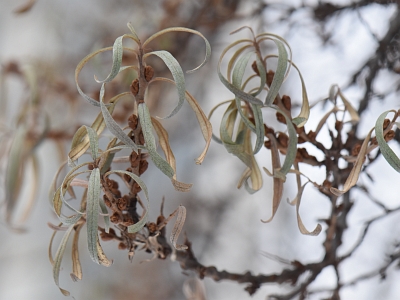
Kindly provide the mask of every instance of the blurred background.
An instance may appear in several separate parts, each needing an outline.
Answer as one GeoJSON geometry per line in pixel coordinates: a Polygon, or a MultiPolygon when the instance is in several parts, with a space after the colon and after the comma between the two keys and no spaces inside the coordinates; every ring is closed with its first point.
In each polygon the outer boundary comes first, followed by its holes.
{"type": "MultiPolygon", "coordinates": [[[[77,93],[74,81],[75,67],[84,56],[100,48],[111,46],[117,37],[129,32],[126,23],[131,22],[142,40],[159,30],[169,27],[180,26],[196,29],[206,36],[212,47],[212,60],[195,74],[186,74],[187,88],[196,98],[207,115],[217,103],[233,98],[218,80],[216,66],[222,50],[235,39],[249,37],[246,31],[233,36],[228,34],[242,25],[251,26],[255,32],[270,32],[283,36],[292,47],[294,61],[301,71],[305,81],[310,102],[315,103],[327,97],[331,84],[338,84],[355,108],[366,105],[357,133],[361,138],[374,126],[376,118],[386,109],[399,109],[399,25],[394,24],[399,18],[399,1],[320,1],[162,0],[152,1],[130,0],[97,1],[25,0],[2,0],[0,5],[1,129],[11,134],[17,124],[21,106],[30,96],[29,84],[20,74],[33,74],[37,89],[36,94],[41,106],[50,116],[51,136],[36,149],[40,168],[39,181],[35,182],[31,163],[27,163],[21,198],[28,198],[34,184],[40,191],[22,233],[0,225],[0,299],[64,299],[53,280],[52,268],[48,259],[48,245],[52,232],[47,223],[59,224],[48,202],[48,188],[75,131],[82,124],[91,125],[99,110],[87,104],[77,93]]],[[[271,274],[289,266],[273,257],[277,255],[290,262],[296,260],[306,263],[319,261],[323,254],[324,231],[317,237],[304,236],[298,231],[295,209],[286,203],[285,198],[293,199],[296,194],[295,178],[288,178],[282,202],[274,220],[266,225],[259,221],[271,215],[272,181],[264,173],[264,188],[252,196],[236,186],[244,167],[219,144],[212,143],[203,165],[195,165],[194,160],[201,152],[204,142],[192,110],[186,103],[177,117],[164,121],[177,161],[178,179],[195,184],[189,193],[176,192],[167,178],[151,165],[143,177],[148,187],[151,204],[150,218],[155,219],[165,196],[165,214],[169,215],[180,204],[185,206],[188,213],[184,229],[193,246],[193,251],[201,264],[236,273],[271,274]]],[[[70,248],[66,250],[60,277],[60,285],[71,292],[75,299],[185,299],[182,287],[194,274],[182,271],[178,263],[168,259],[140,263],[152,256],[138,251],[131,264],[125,251],[118,250],[115,242],[102,242],[105,252],[115,262],[108,269],[92,263],[82,238],[80,246],[83,280],[74,283],[69,275],[71,269],[70,248]]],[[[371,226],[362,247],[340,267],[341,281],[349,282],[361,275],[375,272],[383,265],[399,241],[399,213],[394,212],[371,226]]],[[[400,299],[399,275],[394,264],[388,269],[385,281],[379,276],[372,276],[342,289],[341,299],[400,299]]],[[[371,185],[370,194],[392,209],[400,205],[398,174],[383,160],[369,168],[369,173],[375,176],[372,184],[366,176],[361,181],[371,185]]],[[[350,194],[354,204],[340,251],[344,253],[352,247],[364,229],[365,223],[383,212],[361,190],[350,194]]],[[[186,71],[197,66],[205,56],[202,39],[182,34],[172,34],[154,47],[171,51],[186,71]]],[[[251,298],[239,283],[225,281],[216,283],[207,277],[203,282],[208,299],[265,299],[270,294],[289,292],[293,287],[288,284],[262,286],[251,298]]],[[[301,214],[307,228],[313,228],[320,219],[329,218],[330,202],[310,185],[304,192],[301,214]]],[[[96,94],[100,87],[93,79],[93,75],[103,78],[111,68],[111,53],[107,53],[82,72],[80,83],[86,92],[96,94]]],[[[155,115],[165,115],[177,102],[175,90],[160,87],[150,98],[150,106],[155,115]]],[[[335,269],[326,268],[311,286],[328,292],[311,295],[310,299],[328,299],[336,284],[335,269]]],[[[301,84],[294,71],[284,85],[282,93],[290,95],[293,103],[301,103],[301,84]]],[[[327,108],[318,103],[312,111],[306,130],[314,129],[327,108]]],[[[325,170],[305,167],[302,171],[318,183],[325,170]]],[[[270,168],[270,157],[264,148],[257,157],[260,165],[270,168]]],[[[211,121],[217,134],[220,115],[218,111],[211,121]]],[[[392,144],[393,151],[400,153],[399,144],[392,144]]],[[[115,91],[120,92],[121,86],[116,84],[115,91]]]]}

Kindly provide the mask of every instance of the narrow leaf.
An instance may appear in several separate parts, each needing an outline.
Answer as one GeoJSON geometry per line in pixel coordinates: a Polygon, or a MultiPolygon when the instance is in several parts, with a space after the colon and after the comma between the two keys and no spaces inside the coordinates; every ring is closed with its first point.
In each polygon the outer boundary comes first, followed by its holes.
{"type": "Polygon", "coordinates": [[[99,208],[100,186],[100,172],[98,168],[93,169],[89,178],[89,183],[87,199],[86,219],[87,227],[87,231],[88,247],[90,256],[93,261],[100,264],[99,259],[97,252],[98,232],[98,224],[99,208]]]}
{"type": "Polygon", "coordinates": [[[383,126],[386,115],[390,112],[396,112],[392,110],[384,112],[380,115],[376,122],[375,129],[376,138],[382,154],[386,160],[392,167],[394,169],[398,172],[400,172],[400,159],[388,145],[384,137],[383,126]]]}
{"type": "Polygon", "coordinates": [[[165,51],[154,51],[144,55],[144,59],[150,55],[155,55],[161,58],[164,62],[170,71],[174,79],[176,86],[178,92],[179,100],[177,105],[168,116],[161,118],[166,119],[171,117],[175,115],[181,108],[184,102],[185,98],[185,80],[183,72],[178,62],[169,52],[165,51]]]}
{"type": "Polygon", "coordinates": [[[59,288],[61,292],[64,296],[69,296],[70,292],[61,288],[59,285],[59,276],[61,264],[62,260],[69,237],[72,232],[74,228],[74,225],[70,225],[68,229],[65,233],[61,241],[55,256],[53,268],[53,276],[55,283],[59,288]]]}
{"type": "Polygon", "coordinates": [[[151,36],[144,42],[142,47],[145,48],[147,44],[153,40],[154,39],[166,33],[173,32],[186,32],[195,34],[199,36],[204,40],[206,48],[206,52],[204,60],[200,65],[192,70],[188,71],[187,72],[187,73],[191,73],[199,69],[200,68],[208,61],[211,54],[211,47],[207,39],[199,32],[195,30],[187,28],[181,27],[171,27],[173,28],[168,28],[160,31],[151,36]]]}
{"type": "Polygon", "coordinates": [[[73,239],[72,250],[72,263],[73,265],[72,272],[70,275],[74,282],[82,279],[82,269],[79,257],[79,246],[78,248],[80,230],[81,230],[84,224],[83,222],[82,224],[80,224],[76,227],[75,232],[73,239]]]}
{"type": "Polygon", "coordinates": [[[365,160],[365,156],[367,152],[367,148],[369,140],[370,140],[373,129],[371,129],[364,141],[360,149],[360,151],[355,162],[353,167],[348,177],[345,182],[342,190],[332,187],[330,189],[331,192],[337,196],[340,196],[350,190],[350,188],[354,186],[357,183],[359,175],[361,171],[362,166],[365,160]]]}
{"type": "Polygon", "coordinates": [[[170,240],[176,250],[184,250],[188,248],[186,245],[177,244],[177,241],[184,224],[186,217],[186,208],[183,206],[181,204],[178,208],[178,213],[177,218],[170,236],[170,240]]]}

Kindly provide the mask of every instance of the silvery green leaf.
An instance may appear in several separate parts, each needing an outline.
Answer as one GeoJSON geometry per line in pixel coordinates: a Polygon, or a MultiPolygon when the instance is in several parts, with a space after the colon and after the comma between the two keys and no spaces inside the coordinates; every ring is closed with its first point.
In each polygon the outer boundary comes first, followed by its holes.
{"type": "Polygon", "coordinates": [[[64,235],[57,250],[54,261],[53,268],[53,276],[55,283],[59,288],[61,292],[64,296],[68,296],[71,294],[66,290],[62,289],[59,285],[59,276],[61,264],[62,260],[69,237],[72,232],[74,228],[74,225],[70,225],[64,235]]]}
{"type": "Polygon", "coordinates": [[[271,107],[278,111],[280,113],[285,117],[289,136],[289,140],[288,145],[286,156],[284,162],[282,166],[279,170],[274,170],[274,177],[281,178],[284,182],[286,178],[286,175],[289,171],[295,160],[297,152],[297,146],[298,140],[296,131],[292,123],[291,119],[287,116],[285,112],[284,112],[276,106],[272,105],[271,107]]]}
{"type": "Polygon", "coordinates": [[[87,229],[87,233],[88,247],[90,256],[93,261],[99,264],[99,260],[97,251],[98,235],[98,223],[99,209],[100,187],[100,172],[98,168],[92,169],[89,179],[88,191],[87,198],[86,217],[87,229]]]}
{"type": "Polygon", "coordinates": [[[183,72],[178,62],[169,52],[165,51],[154,51],[146,54],[144,57],[145,58],[150,55],[155,55],[161,58],[164,62],[170,71],[174,79],[176,86],[178,92],[179,100],[177,105],[168,116],[164,117],[163,119],[169,118],[175,115],[181,108],[185,100],[185,90],[186,92],[185,84],[185,80],[183,72]]]}
{"type": "Polygon", "coordinates": [[[208,61],[211,54],[211,47],[207,39],[199,32],[195,30],[187,28],[181,27],[171,27],[173,28],[168,28],[160,31],[151,36],[144,42],[142,47],[145,48],[147,44],[153,40],[154,39],[166,33],[171,32],[186,32],[195,34],[199,36],[204,40],[206,48],[206,52],[204,60],[200,65],[192,70],[188,71],[187,72],[187,73],[191,73],[199,69],[200,68],[208,61]]]}
{"type": "Polygon", "coordinates": [[[394,169],[398,172],[400,172],[400,159],[388,145],[384,137],[383,126],[386,115],[390,112],[396,112],[392,110],[391,111],[387,111],[381,114],[377,120],[376,122],[375,129],[376,138],[382,154],[386,160],[392,167],[394,169]]]}
{"type": "Polygon", "coordinates": [[[140,41],[140,40],[133,26],[129,21],[127,24],[127,26],[130,30],[135,40],[139,45],[140,41]]]}
{"type": "Polygon", "coordinates": [[[148,151],[152,160],[156,166],[158,168],[166,175],[171,178],[175,175],[173,168],[160,156],[156,150],[155,138],[153,134],[153,128],[149,111],[145,103],[140,103],[138,106],[138,110],[139,120],[142,127],[142,130],[146,144],[146,148],[148,151]]]}
{"type": "Polygon", "coordinates": [[[98,139],[97,135],[93,129],[92,128],[85,125],[84,126],[84,127],[88,133],[90,146],[91,151],[91,155],[94,160],[96,160],[98,156],[98,139]]]}
{"type": "Polygon", "coordinates": [[[122,41],[124,37],[125,36],[119,36],[115,41],[113,47],[113,62],[111,71],[107,78],[103,80],[97,80],[96,75],[95,78],[96,82],[100,83],[104,83],[109,82],[115,78],[120,71],[120,69],[122,61],[123,50],[122,41]]]}
{"type": "Polygon", "coordinates": [[[103,198],[101,197],[99,197],[99,204],[104,218],[105,228],[105,232],[108,233],[109,233],[110,223],[110,218],[108,214],[108,210],[106,206],[103,198]]]}
{"type": "Polygon", "coordinates": [[[288,55],[286,49],[284,45],[280,40],[274,39],[273,40],[278,48],[278,52],[279,54],[278,59],[277,68],[275,72],[273,80],[268,93],[265,101],[265,105],[270,106],[271,106],[274,100],[278,94],[285,77],[288,61],[288,55]]]}
{"type": "Polygon", "coordinates": [[[129,146],[137,153],[138,149],[136,144],[128,137],[119,126],[112,117],[109,111],[103,101],[104,95],[104,86],[105,84],[103,82],[100,92],[100,105],[103,116],[105,122],[107,127],[113,135],[117,137],[120,141],[129,146]]]}

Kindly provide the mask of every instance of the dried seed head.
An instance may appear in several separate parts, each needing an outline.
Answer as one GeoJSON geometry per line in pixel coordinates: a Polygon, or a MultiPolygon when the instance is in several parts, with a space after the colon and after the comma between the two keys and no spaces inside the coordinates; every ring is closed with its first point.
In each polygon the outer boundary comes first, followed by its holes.
{"type": "Polygon", "coordinates": [[[126,226],[130,226],[134,224],[133,218],[129,215],[125,214],[124,217],[124,225],[126,226]]]}
{"type": "Polygon", "coordinates": [[[139,170],[139,174],[142,175],[148,168],[148,161],[146,160],[142,160],[140,161],[139,170]]]}
{"type": "Polygon", "coordinates": [[[148,82],[153,78],[154,74],[154,69],[150,66],[146,66],[144,72],[145,80],[148,82]]]}
{"type": "Polygon", "coordinates": [[[135,97],[138,94],[139,90],[139,81],[140,80],[137,79],[133,80],[133,81],[130,87],[131,94],[132,93],[135,97]]]}
{"type": "Polygon", "coordinates": [[[128,119],[128,126],[133,130],[135,130],[137,128],[138,122],[138,117],[134,114],[132,114],[128,119]]]}
{"type": "Polygon", "coordinates": [[[285,108],[290,111],[291,109],[291,98],[289,96],[285,95],[283,95],[282,98],[282,103],[285,108]]]}
{"type": "Polygon", "coordinates": [[[254,61],[251,66],[254,72],[259,76],[260,76],[259,70],[258,70],[256,61],[254,61]]]}

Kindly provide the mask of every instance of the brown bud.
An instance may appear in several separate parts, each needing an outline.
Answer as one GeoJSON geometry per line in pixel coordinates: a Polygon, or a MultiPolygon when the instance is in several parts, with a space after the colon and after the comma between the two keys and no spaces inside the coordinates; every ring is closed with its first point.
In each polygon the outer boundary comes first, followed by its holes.
{"type": "Polygon", "coordinates": [[[112,205],[111,201],[110,201],[106,195],[103,195],[103,199],[105,203],[105,204],[107,207],[111,207],[112,205]]]}
{"type": "Polygon", "coordinates": [[[288,146],[288,143],[289,139],[287,135],[283,133],[279,133],[277,139],[280,144],[285,148],[289,147],[288,146]]]}
{"type": "Polygon", "coordinates": [[[139,170],[139,174],[142,175],[148,168],[148,161],[146,160],[142,160],[140,161],[139,170]]]}
{"type": "Polygon", "coordinates": [[[274,76],[275,72],[274,74],[274,71],[270,70],[267,72],[267,85],[270,86],[271,86],[274,76]]]}
{"type": "Polygon", "coordinates": [[[267,135],[269,133],[274,134],[274,129],[269,127],[268,126],[264,124],[265,135],[267,135]]]}
{"type": "Polygon", "coordinates": [[[343,122],[342,122],[338,120],[335,122],[335,128],[337,132],[338,130],[338,132],[342,130],[343,126],[343,122]]]}
{"type": "Polygon", "coordinates": [[[120,221],[120,217],[118,213],[117,212],[113,213],[110,217],[110,221],[113,223],[119,223],[120,221]]]}
{"type": "MultiPolygon", "coordinates": [[[[125,174],[124,173],[123,177],[125,181],[129,183],[132,179],[129,175],[125,174]]],[[[128,172],[132,172],[132,167],[131,169],[130,167],[125,170],[128,172]]]]}
{"type": "Polygon", "coordinates": [[[133,80],[133,81],[130,87],[131,94],[132,93],[135,97],[138,94],[139,90],[139,81],[140,80],[137,79],[133,80]]]}
{"type": "Polygon", "coordinates": [[[145,143],[145,141],[144,136],[142,130],[139,135],[139,145],[144,145],[145,143]]]}
{"type": "Polygon", "coordinates": [[[286,124],[286,120],[285,118],[281,113],[277,112],[276,115],[277,121],[281,123],[286,124]]]}
{"type": "Polygon", "coordinates": [[[257,65],[256,61],[254,61],[251,66],[254,72],[259,76],[260,76],[260,75],[257,65]]]}
{"type": "Polygon", "coordinates": [[[100,238],[104,241],[109,241],[114,239],[114,236],[105,232],[101,232],[100,234],[100,238]]]}
{"type": "Polygon", "coordinates": [[[393,130],[389,130],[385,136],[384,137],[385,141],[387,142],[391,140],[395,137],[395,132],[393,130]]]}
{"type": "Polygon", "coordinates": [[[264,146],[268,149],[271,149],[271,141],[269,140],[264,142],[264,146]]]}
{"type": "Polygon", "coordinates": [[[291,98],[289,96],[285,95],[283,95],[282,98],[282,103],[285,108],[290,111],[291,109],[291,98]]]}
{"type": "Polygon", "coordinates": [[[359,143],[357,144],[355,144],[352,149],[351,151],[351,155],[353,156],[357,156],[359,153],[361,148],[361,144],[359,143]]]}
{"type": "Polygon", "coordinates": [[[88,169],[91,170],[92,170],[96,167],[95,166],[93,163],[89,163],[88,165],[88,169]]]}
{"type": "Polygon", "coordinates": [[[154,69],[150,66],[146,66],[144,72],[145,80],[148,82],[153,78],[154,74],[154,69]]]}
{"type": "Polygon", "coordinates": [[[132,189],[132,193],[135,194],[139,193],[141,190],[141,188],[137,182],[134,182],[132,189]]]}
{"type": "Polygon", "coordinates": [[[132,168],[136,168],[139,164],[140,163],[140,159],[138,158],[138,154],[134,152],[133,151],[130,155],[130,160],[131,166],[132,168]]]}
{"type": "Polygon", "coordinates": [[[315,141],[316,137],[316,132],[315,132],[311,130],[310,130],[307,135],[311,142],[315,141]]]}
{"type": "Polygon", "coordinates": [[[126,226],[130,226],[134,224],[134,222],[131,216],[126,214],[124,216],[124,225],[126,226]]]}
{"type": "Polygon", "coordinates": [[[156,232],[157,230],[157,226],[154,222],[150,222],[152,223],[147,224],[147,227],[149,231],[151,234],[156,232]]]}
{"type": "Polygon", "coordinates": [[[118,248],[119,250],[123,250],[127,249],[127,247],[125,243],[121,242],[118,244],[118,248]]]}
{"type": "Polygon", "coordinates": [[[390,122],[390,120],[389,119],[385,119],[383,125],[383,129],[385,129],[389,126],[390,122]]]}
{"type": "Polygon", "coordinates": [[[135,130],[137,128],[138,122],[138,117],[134,114],[132,114],[128,119],[128,126],[133,130],[135,130]]]}

